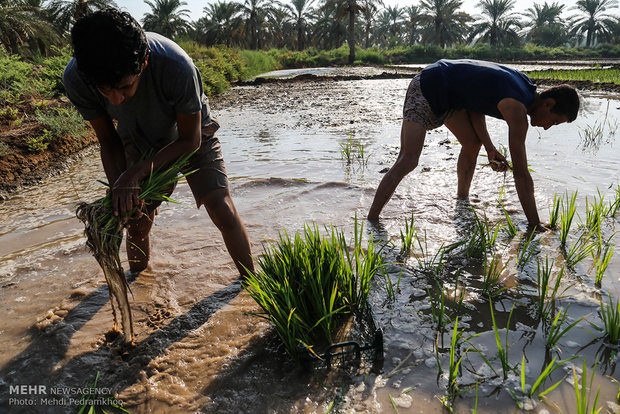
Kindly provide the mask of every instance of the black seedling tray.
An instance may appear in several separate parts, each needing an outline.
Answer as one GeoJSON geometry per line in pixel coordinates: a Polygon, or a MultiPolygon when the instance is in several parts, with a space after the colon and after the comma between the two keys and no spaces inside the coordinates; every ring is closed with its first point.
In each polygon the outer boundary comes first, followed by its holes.
{"type": "Polygon", "coordinates": [[[299,358],[301,366],[306,370],[321,369],[325,369],[329,370],[333,367],[347,367],[358,366],[362,363],[367,364],[373,364],[383,360],[383,333],[380,327],[377,325],[375,316],[370,303],[367,302],[362,311],[354,314],[354,330],[350,333],[352,339],[337,343],[328,346],[320,353],[310,350],[307,346],[299,345],[299,358]]]}

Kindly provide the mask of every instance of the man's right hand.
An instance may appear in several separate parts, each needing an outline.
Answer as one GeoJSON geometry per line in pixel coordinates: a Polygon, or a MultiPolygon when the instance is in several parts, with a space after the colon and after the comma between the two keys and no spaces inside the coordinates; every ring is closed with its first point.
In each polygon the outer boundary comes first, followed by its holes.
{"type": "MultiPolygon", "coordinates": [[[[111,189],[112,208],[115,216],[120,216],[122,217],[131,212],[135,207],[139,207],[141,205],[141,201],[138,196],[140,191],[140,179],[128,170],[121,174],[114,184],[111,189]]],[[[143,214],[139,210],[135,218],[139,218],[143,214]]]]}

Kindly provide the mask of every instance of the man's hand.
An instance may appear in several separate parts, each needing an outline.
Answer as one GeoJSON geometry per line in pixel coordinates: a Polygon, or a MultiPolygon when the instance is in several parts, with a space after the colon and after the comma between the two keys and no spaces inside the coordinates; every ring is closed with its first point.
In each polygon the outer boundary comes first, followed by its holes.
{"type": "MultiPolygon", "coordinates": [[[[111,188],[111,192],[112,206],[115,216],[124,216],[136,207],[140,207],[142,203],[138,196],[140,191],[140,180],[136,174],[132,174],[129,170],[122,173],[111,188]]],[[[139,210],[135,218],[139,218],[143,213],[139,210]]]]}
{"type": "Polygon", "coordinates": [[[509,164],[507,160],[500,152],[495,149],[488,152],[488,156],[489,164],[494,171],[501,172],[506,172],[509,168],[509,164]]]}

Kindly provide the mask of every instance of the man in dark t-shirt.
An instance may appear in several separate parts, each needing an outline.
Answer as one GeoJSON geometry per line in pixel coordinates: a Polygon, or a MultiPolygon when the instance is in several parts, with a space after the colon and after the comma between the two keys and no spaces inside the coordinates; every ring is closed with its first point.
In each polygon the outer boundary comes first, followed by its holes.
{"type": "MultiPolygon", "coordinates": [[[[114,215],[123,215],[141,203],[138,197],[140,183],[154,170],[173,163],[184,155],[192,153],[187,171],[193,171],[186,179],[199,207],[204,205],[211,219],[221,232],[227,248],[239,271],[243,276],[254,268],[246,230],[232,201],[219,141],[214,135],[219,126],[211,116],[200,74],[189,56],[173,41],[154,33],[145,33],[130,14],[113,9],[105,9],[86,16],[77,21],[70,34],[75,55],[65,69],[63,79],[67,95],[82,115],[92,126],[98,138],[104,170],[109,182],[114,215]]],[[[146,214],[132,218],[127,224],[127,253],[131,271],[138,272],[148,267],[150,251],[149,236],[157,205],[149,205],[146,214]]]]}
{"type": "Polygon", "coordinates": [[[525,142],[529,116],[531,125],[546,128],[575,120],[579,109],[579,98],[574,88],[567,85],[560,85],[538,93],[536,87],[526,75],[513,69],[490,62],[470,60],[440,60],[421,71],[410,83],[405,100],[401,133],[401,148],[397,160],[381,181],[368,214],[368,220],[376,220],[402,179],[417,166],[427,131],[445,124],[462,145],[457,165],[458,187],[456,196],[463,198],[468,197],[480,147],[484,145],[491,166],[498,171],[507,171],[508,162],[492,143],[486,126],[485,115],[505,120],[508,125],[508,139],[516,190],[527,220],[531,226],[541,226],[535,202],[533,181],[528,169],[525,142]]]}

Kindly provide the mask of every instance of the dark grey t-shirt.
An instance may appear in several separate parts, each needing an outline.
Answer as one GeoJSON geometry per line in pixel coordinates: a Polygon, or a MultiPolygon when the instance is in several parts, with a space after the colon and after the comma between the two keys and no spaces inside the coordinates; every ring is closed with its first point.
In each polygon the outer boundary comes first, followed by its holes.
{"type": "Polygon", "coordinates": [[[65,69],[63,77],[66,94],[85,120],[93,120],[107,113],[113,119],[118,121],[117,130],[124,144],[134,146],[142,155],[158,150],[178,138],[176,114],[189,114],[202,111],[202,126],[207,125],[211,120],[207,97],[204,93],[200,73],[189,56],[174,42],[158,34],[146,32],[151,52],[148,65],[143,72],[135,95],[121,105],[113,105],[99,93],[95,87],[85,82],[78,72],[75,59],[71,60],[65,69]]]}

